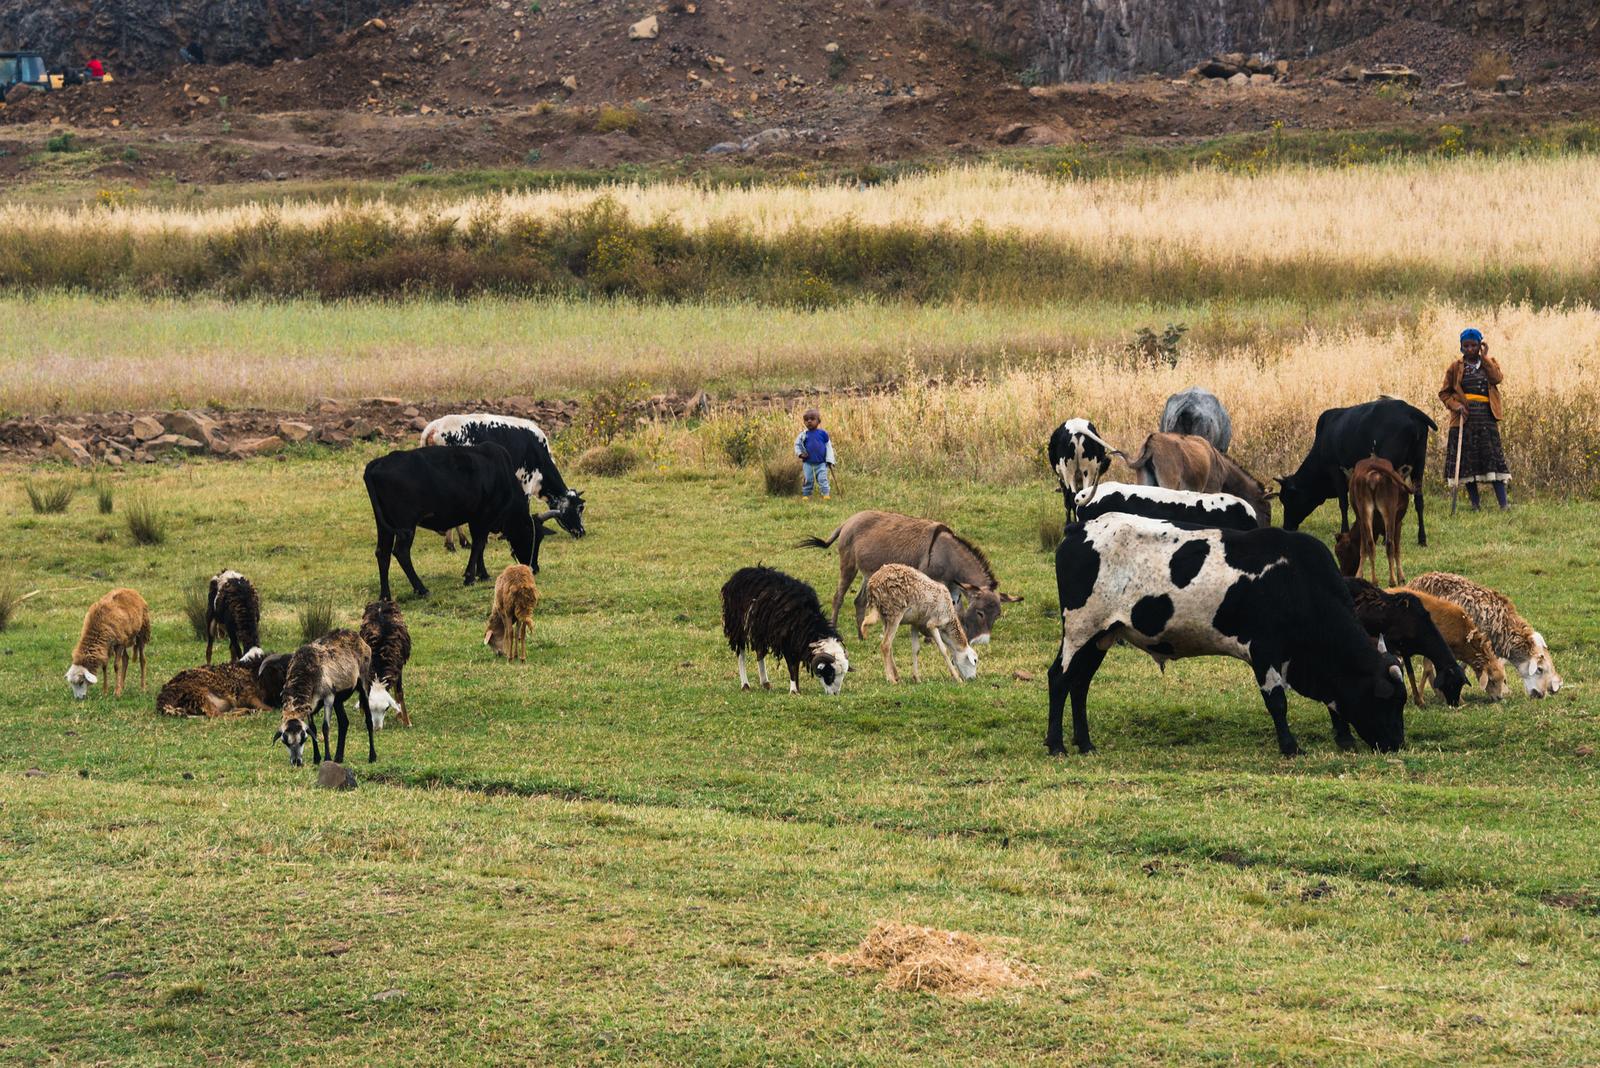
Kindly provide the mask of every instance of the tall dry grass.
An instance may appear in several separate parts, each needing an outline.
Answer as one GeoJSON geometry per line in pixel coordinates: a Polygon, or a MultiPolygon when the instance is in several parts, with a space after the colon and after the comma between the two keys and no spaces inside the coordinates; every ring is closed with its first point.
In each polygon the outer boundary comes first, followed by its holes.
{"type": "MultiPolygon", "coordinates": [[[[1108,440],[1132,454],[1154,429],[1167,396],[1193,384],[1216,392],[1230,411],[1236,429],[1231,454],[1263,480],[1294,470],[1311,442],[1316,418],[1323,410],[1392,395],[1412,402],[1443,424],[1444,412],[1437,396],[1462,324],[1482,326],[1505,373],[1503,438],[1517,484],[1586,495],[1600,490],[1600,319],[1592,308],[1544,312],[1515,304],[1484,311],[1437,305],[1423,311],[1416,324],[1378,333],[1359,329],[1313,331],[1275,355],[1245,348],[1188,355],[1175,366],[1131,364],[1125,354],[1111,351],[1086,355],[1060,365],[1034,363],[970,375],[907,376],[901,388],[858,397],[822,397],[824,421],[838,448],[841,471],[862,467],[992,481],[1050,478],[1043,452],[1051,430],[1067,417],[1090,417],[1108,440]]],[[[723,463],[718,445],[730,421],[749,422],[751,412],[718,415],[700,427],[658,426],[641,429],[637,443],[650,454],[714,466],[723,463]]],[[[763,439],[773,452],[792,436],[801,410],[817,399],[805,397],[760,411],[763,439]]],[[[1427,477],[1437,481],[1439,461],[1435,455],[1427,477]]]]}

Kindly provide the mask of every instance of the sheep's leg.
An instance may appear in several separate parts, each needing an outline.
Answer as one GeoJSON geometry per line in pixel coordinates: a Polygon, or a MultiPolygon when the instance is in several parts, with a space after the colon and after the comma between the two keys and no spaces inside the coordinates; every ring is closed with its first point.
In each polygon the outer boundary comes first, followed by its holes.
{"type": "Polygon", "coordinates": [[[213,663],[213,646],[216,634],[215,621],[208,621],[207,625],[205,662],[208,667],[213,663]]]}
{"type": "Polygon", "coordinates": [[[913,675],[914,681],[920,684],[923,680],[920,673],[920,648],[923,638],[920,629],[912,626],[910,640],[913,664],[913,675]]]}
{"type": "MultiPolygon", "coordinates": [[[[348,717],[344,707],[345,698],[337,698],[333,705],[337,720],[337,748],[333,759],[337,763],[343,764],[348,722],[348,717]]],[[[360,703],[365,709],[365,700],[360,703]]]]}
{"type": "Polygon", "coordinates": [[[898,684],[900,680],[898,674],[897,666],[894,659],[893,644],[899,626],[901,622],[902,614],[895,614],[883,619],[883,634],[880,643],[880,651],[883,657],[886,680],[893,684],[898,684]]]}
{"type": "Polygon", "coordinates": [[[146,662],[145,649],[142,642],[137,648],[137,655],[141,670],[140,682],[141,692],[147,691],[146,674],[146,662]]]}
{"type": "Polygon", "coordinates": [[[771,685],[768,675],[765,659],[765,655],[757,655],[758,678],[763,689],[767,690],[771,690],[771,685]]]}
{"type": "Polygon", "coordinates": [[[1412,690],[1416,705],[1420,708],[1424,703],[1423,696],[1416,677],[1411,656],[1405,656],[1402,661],[1412,690]]]}
{"type": "Polygon", "coordinates": [[[790,691],[791,695],[798,694],[798,685],[800,670],[799,661],[786,661],[790,676],[790,691]]]}
{"type": "Polygon", "coordinates": [[[403,677],[401,672],[398,668],[395,674],[392,692],[396,705],[401,725],[408,728],[411,726],[411,719],[409,715],[403,694],[403,677]]]}
{"type": "MultiPolygon", "coordinates": [[[[364,717],[369,744],[369,752],[368,763],[375,763],[377,758],[375,747],[373,718],[370,707],[369,695],[366,689],[358,687],[357,691],[359,704],[364,717]]],[[[345,724],[341,719],[341,742],[342,744],[345,724]]]]}
{"type": "MultiPolygon", "coordinates": [[[[332,749],[329,739],[330,710],[336,702],[331,694],[323,703],[322,714],[323,749],[325,754],[331,755],[332,749]]],[[[342,763],[342,738],[340,749],[341,756],[337,759],[342,763]]]]}
{"type": "Polygon", "coordinates": [[[746,658],[745,653],[742,649],[737,652],[737,659],[741,691],[747,691],[751,688],[749,683],[746,665],[746,658]]]}
{"type": "Polygon", "coordinates": [[[518,641],[520,660],[525,663],[527,660],[527,636],[530,624],[526,621],[518,621],[518,641]]]}
{"type": "Polygon", "coordinates": [[[934,642],[943,656],[951,672],[953,678],[959,683],[963,681],[953,662],[953,658],[949,648],[942,635],[940,629],[936,627],[931,629],[930,634],[934,642]]]}

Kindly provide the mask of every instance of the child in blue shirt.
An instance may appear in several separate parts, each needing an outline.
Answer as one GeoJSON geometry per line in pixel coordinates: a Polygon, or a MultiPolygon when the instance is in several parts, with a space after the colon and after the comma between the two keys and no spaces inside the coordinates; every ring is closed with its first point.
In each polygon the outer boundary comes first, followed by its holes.
{"type": "Polygon", "coordinates": [[[835,462],[835,455],[828,433],[820,427],[820,412],[814,407],[803,413],[804,428],[795,440],[795,452],[802,461],[803,472],[802,483],[802,497],[810,499],[814,485],[821,490],[822,500],[830,499],[829,469],[835,462]]]}

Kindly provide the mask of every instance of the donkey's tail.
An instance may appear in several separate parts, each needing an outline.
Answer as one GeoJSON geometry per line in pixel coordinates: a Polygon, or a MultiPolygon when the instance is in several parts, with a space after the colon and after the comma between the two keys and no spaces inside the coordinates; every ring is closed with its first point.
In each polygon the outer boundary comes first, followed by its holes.
{"type": "Polygon", "coordinates": [[[813,536],[808,536],[795,543],[796,548],[809,548],[826,549],[832,546],[838,539],[842,530],[842,525],[834,531],[826,540],[813,536]]]}

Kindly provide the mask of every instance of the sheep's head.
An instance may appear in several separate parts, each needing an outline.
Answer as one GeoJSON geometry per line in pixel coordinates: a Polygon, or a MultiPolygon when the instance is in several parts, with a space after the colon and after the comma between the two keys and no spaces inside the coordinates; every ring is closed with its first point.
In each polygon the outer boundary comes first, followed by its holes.
{"type": "Polygon", "coordinates": [[[1558,692],[1563,683],[1555,668],[1547,644],[1540,633],[1534,631],[1532,652],[1527,660],[1516,665],[1527,696],[1537,699],[1558,692]]]}
{"type": "Polygon", "coordinates": [[[274,743],[281,742],[287,747],[291,767],[300,767],[304,765],[303,756],[303,747],[312,730],[308,717],[303,717],[298,713],[286,712],[279,729],[273,739],[274,743]]]}
{"type": "Polygon", "coordinates": [[[368,692],[368,708],[374,730],[383,730],[386,715],[388,711],[396,707],[396,703],[387,688],[383,680],[374,678],[368,692]]]}
{"type": "Polygon", "coordinates": [[[963,681],[969,681],[976,677],[978,660],[977,651],[971,644],[966,644],[958,649],[952,658],[958,674],[963,681]]]}
{"type": "Polygon", "coordinates": [[[81,700],[86,698],[89,689],[99,681],[97,675],[78,664],[74,664],[69,667],[65,677],[71,688],[75,699],[81,700]]]}
{"type": "Polygon", "coordinates": [[[837,695],[841,690],[844,678],[849,668],[849,663],[841,642],[836,638],[826,638],[811,644],[807,669],[821,681],[825,692],[830,695],[837,695]]]}
{"type": "Polygon", "coordinates": [[[502,620],[497,616],[491,618],[486,627],[483,644],[491,648],[496,656],[507,656],[506,630],[502,620]]]}

